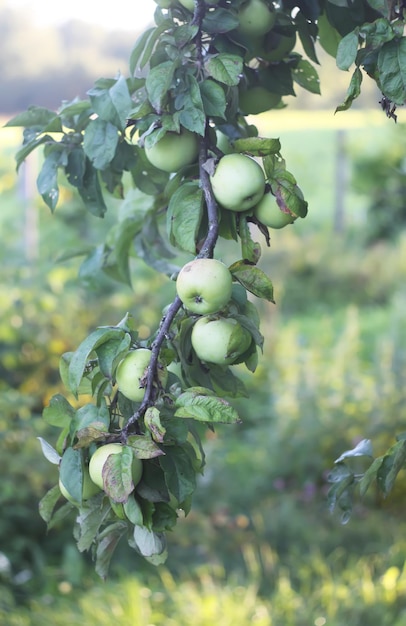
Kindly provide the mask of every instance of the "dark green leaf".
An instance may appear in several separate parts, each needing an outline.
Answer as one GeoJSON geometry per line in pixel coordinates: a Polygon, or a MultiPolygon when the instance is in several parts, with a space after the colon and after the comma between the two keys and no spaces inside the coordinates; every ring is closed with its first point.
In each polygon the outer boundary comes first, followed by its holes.
{"type": "Polygon", "coordinates": [[[301,43],[305,52],[310,59],[314,62],[318,64],[319,63],[316,52],[315,47],[315,41],[316,39],[314,31],[314,23],[309,22],[307,18],[305,17],[304,12],[300,10],[295,17],[295,23],[297,27],[301,43]]]}
{"type": "Polygon", "coordinates": [[[56,504],[60,497],[60,490],[58,485],[55,485],[44,495],[40,501],[39,506],[39,513],[41,517],[47,524],[51,521],[54,509],[56,504]]]}
{"type": "Polygon", "coordinates": [[[327,53],[335,58],[337,54],[337,49],[342,37],[334,27],[328,20],[325,14],[321,14],[319,18],[317,23],[318,29],[318,35],[320,44],[327,53]]]}
{"type": "Polygon", "coordinates": [[[238,27],[239,23],[238,17],[228,8],[217,7],[214,11],[206,13],[202,25],[205,32],[212,34],[226,33],[238,27]]]}
{"type": "Polygon", "coordinates": [[[386,97],[396,104],[401,105],[406,102],[406,37],[393,40],[383,45],[379,53],[378,58],[379,86],[386,97]]]}
{"type": "Polygon", "coordinates": [[[167,227],[169,239],[172,244],[181,250],[192,254],[196,254],[196,249],[197,237],[203,213],[203,193],[198,184],[193,182],[188,182],[179,187],[170,200],[167,213],[167,227]]]}
{"type": "Polygon", "coordinates": [[[97,170],[92,165],[90,160],[86,158],[86,168],[84,177],[82,182],[82,186],[78,189],[80,195],[88,211],[97,217],[103,217],[107,209],[103,196],[102,190],[101,188],[97,170]]]}
{"type": "Polygon", "coordinates": [[[337,107],[335,112],[345,111],[351,107],[353,101],[360,95],[361,89],[362,78],[362,74],[361,70],[357,67],[354,72],[351,79],[349,87],[347,92],[345,101],[337,107]]]}
{"type": "Polygon", "coordinates": [[[167,487],[179,502],[183,502],[195,490],[196,482],[196,474],[190,457],[182,447],[178,446],[166,447],[166,452],[165,456],[160,457],[159,461],[165,475],[165,480],[167,487]]]}
{"type": "Polygon", "coordinates": [[[303,88],[312,93],[316,94],[320,94],[320,82],[318,74],[315,68],[306,60],[302,59],[292,71],[293,80],[303,88]]]}
{"type": "Polygon", "coordinates": [[[245,216],[241,215],[239,222],[239,233],[241,241],[241,245],[242,255],[243,259],[251,264],[256,265],[260,259],[261,253],[261,249],[260,244],[252,239],[251,232],[247,220],[245,216]]]}
{"type": "Polygon", "coordinates": [[[91,547],[95,540],[98,532],[104,522],[111,511],[111,507],[107,498],[102,493],[100,495],[84,503],[83,504],[76,519],[78,525],[76,537],[77,541],[77,546],[80,552],[87,550],[91,547]]]}
{"type": "Polygon", "coordinates": [[[64,151],[56,150],[52,150],[46,157],[37,179],[37,187],[40,194],[49,208],[53,211],[57,205],[59,197],[58,174],[58,168],[66,164],[67,155],[64,151]]]}
{"type": "Polygon", "coordinates": [[[104,580],[106,579],[111,559],[118,543],[121,538],[125,533],[127,529],[127,525],[121,522],[114,523],[106,528],[98,539],[96,554],[95,572],[104,580]]]}
{"type": "Polygon", "coordinates": [[[162,424],[160,418],[160,414],[159,410],[155,407],[149,407],[144,416],[144,422],[146,427],[149,431],[155,441],[159,443],[163,443],[166,432],[165,428],[162,424]]]}
{"type": "Polygon", "coordinates": [[[82,187],[83,183],[83,179],[85,174],[86,168],[86,158],[82,147],[81,146],[74,149],[68,153],[67,162],[65,169],[66,176],[70,184],[75,187],[82,187]]]}

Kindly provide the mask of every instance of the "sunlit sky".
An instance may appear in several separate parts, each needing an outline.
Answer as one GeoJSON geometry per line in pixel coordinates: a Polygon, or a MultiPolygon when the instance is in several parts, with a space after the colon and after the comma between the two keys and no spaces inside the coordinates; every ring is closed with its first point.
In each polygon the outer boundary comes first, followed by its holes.
{"type": "Polygon", "coordinates": [[[15,9],[21,9],[29,12],[38,26],[64,22],[73,19],[78,19],[96,24],[108,29],[123,29],[140,31],[149,23],[153,22],[153,16],[156,5],[153,0],[109,0],[105,2],[100,0],[6,0],[6,4],[15,9]]]}

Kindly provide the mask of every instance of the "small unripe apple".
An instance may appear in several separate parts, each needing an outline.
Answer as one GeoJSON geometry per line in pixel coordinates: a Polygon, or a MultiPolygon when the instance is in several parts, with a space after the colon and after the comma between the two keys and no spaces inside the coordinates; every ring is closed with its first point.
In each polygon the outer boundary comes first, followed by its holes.
{"type": "MultiPolygon", "coordinates": [[[[88,467],[85,466],[83,472],[82,500],[85,501],[89,499],[95,495],[100,492],[99,486],[94,483],[91,478],[88,467]]],[[[59,477],[59,487],[62,495],[70,502],[76,506],[80,506],[80,503],[75,500],[70,494],[59,477]]]]}
{"type": "Polygon", "coordinates": [[[239,324],[235,319],[231,318],[211,319],[207,317],[201,317],[195,324],[192,331],[191,339],[192,345],[199,359],[206,362],[222,365],[230,365],[236,361],[240,355],[244,353],[250,345],[252,340],[250,333],[239,324]]]}
{"type": "Polygon", "coordinates": [[[204,315],[217,312],[226,306],[231,297],[232,289],[232,276],[226,265],[215,259],[209,259],[204,258],[191,261],[182,268],[177,277],[176,286],[177,293],[183,304],[190,312],[204,315]]]}
{"type": "MultiPolygon", "coordinates": [[[[116,380],[119,391],[127,398],[135,402],[141,402],[144,397],[145,392],[144,381],[146,371],[151,359],[151,350],[144,348],[140,348],[131,351],[122,359],[118,365],[116,372],[116,380]]],[[[167,372],[161,363],[158,367],[158,375],[160,383],[165,387],[167,380],[167,372]]]]}
{"type": "Polygon", "coordinates": [[[152,165],[161,170],[169,173],[176,172],[180,169],[195,162],[199,151],[199,141],[196,134],[186,129],[182,128],[180,133],[172,132],[168,132],[157,142],[150,147],[145,146],[145,155],[152,165]]]}
{"type": "Polygon", "coordinates": [[[240,5],[238,12],[239,25],[237,29],[238,32],[244,35],[254,38],[260,37],[270,31],[274,25],[276,20],[276,16],[275,11],[270,8],[263,0],[248,0],[240,5]]]}
{"type": "Polygon", "coordinates": [[[267,33],[262,44],[261,51],[258,56],[270,62],[276,62],[280,61],[291,52],[295,45],[296,41],[296,33],[294,32],[288,35],[285,35],[274,30],[267,33]]]}
{"type": "MultiPolygon", "coordinates": [[[[92,481],[102,489],[103,489],[103,477],[102,473],[104,465],[108,457],[112,454],[121,454],[123,449],[122,445],[118,443],[111,443],[99,447],[91,457],[89,465],[89,471],[92,481]]],[[[138,484],[141,478],[143,469],[142,461],[133,455],[132,467],[131,467],[134,486],[138,484]]]]}
{"type": "Polygon", "coordinates": [[[239,91],[239,105],[241,110],[244,115],[254,115],[268,111],[278,106],[281,101],[281,96],[271,92],[261,85],[257,85],[239,91]]]}
{"type": "Polygon", "coordinates": [[[262,223],[270,228],[280,229],[294,222],[296,218],[294,215],[281,211],[274,196],[271,192],[267,192],[263,197],[259,203],[254,208],[254,216],[262,223]]]}
{"type": "Polygon", "coordinates": [[[214,196],[218,203],[225,208],[233,211],[240,212],[246,211],[254,206],[259,202],[263,195],[265,190],[265,176],[261,167],[255,160],[248,156],[236,153],[226,155],[220,159],[215,171],[214,175],[210,177],[214,196]]]}

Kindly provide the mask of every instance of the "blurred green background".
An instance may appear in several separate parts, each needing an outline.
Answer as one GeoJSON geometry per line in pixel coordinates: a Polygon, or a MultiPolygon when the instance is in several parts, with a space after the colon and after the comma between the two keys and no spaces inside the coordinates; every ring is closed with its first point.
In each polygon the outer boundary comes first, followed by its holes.
{"type": "MultiPolygon", "coordinates": [[[[292,111],[280,111],[254,119],[263,134],[281,137],[283,155],[309,201],[309,216],[285,230],[271,232],[271,248],[264,249],[260,265],[274,281],[276,305],[258,302],[266,341],[265,354],[254,376],[241,372],[251,392],[250,399],[238,402],[243,425],[219,427],[207,440],[207,466],[196,493],[193,510],[169,538],[169,558],[165,567],[154,569],[123,547],[114,558],[110,581],[102,584],[93,572],[91,559],[77,552],[72,535],[72,518],[48,532],[38,513],[38,500],[57,481],[56,468],[43,459],[36,436],[53,441],[58,433],[41,421],[42,408],[61,387],[58,372],[59,354],[74,348],[97,325],[116,323],[130,310],[145,338],[156,327],[163,308],[173,296],[173,284],[133,259],[134,292],[94,272],[76,259],[60,261],[64,253],[99,242],[114,222],[114,200],[104,221],[84,215],[77,197],[63,185],[63,206],[52,216],[35,192],[38,157],[31,158],[16,177],[13,158],[22,135],[14,130],[0,130],[0,487],[0,622],[8,626],[126,625],[267,626],[406,626],[406,525],[404,519],[406,484],[401,478],[387,502],[374,493],[358,503],[348,524],[327,510],[327,474],[337,456],[364,438],[371,438],[376,455],[385,451],[397,433],[406,431],[406,272],[405,129],[384,117],[371,90],[355,110],[333,116],[334,107],[343,100],[348,77],[322,67],[322,98],[299,93],[292,111]]],[[[1,90],[0,111],[4,120],[31,103],[57,108],[61,99],[73,97],[70,69],[56,63],[52,72],[40,56],[29,81],[29,49],[15,45],[22,61],[14,67],[8,88],[1,90]],[[51,95],[43,85],[47,82],[55,90],[51,95]]],[[[85,76],[81,96],[99,75],[112,75],[111,50],[100,42],[119,42],[123,68],[135,37],[112,36],[76,23],[71,32],[82,33],[86,49],[80,55],[85,76]]],[[[3,42],[27,38],[30,26],[21,14],[0,7],[3,42]]],[[[2,46],[2,67],[10,68],[10,47],[2,46]]],[[[227,243],[223,255],[234,261],[237,249],[227,243]]],[[[71,35],[72,49],[78,51],[79,40],[71,35]]]]}

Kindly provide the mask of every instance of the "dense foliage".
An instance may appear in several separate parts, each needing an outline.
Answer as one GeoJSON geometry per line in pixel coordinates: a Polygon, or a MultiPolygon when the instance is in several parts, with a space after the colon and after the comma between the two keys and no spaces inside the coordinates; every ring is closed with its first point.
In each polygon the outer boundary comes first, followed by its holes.
{"type": "MultiPolygon", "coordinates": [[[[278,7],[265,0],[205,2],[198,0],[192,7],[186,2],[158,2],[154,26],[137,40],[130,59],[131,78],[100,79],[88,93],[90,99],[65,102],[57,113],[35,106],[11,120],[7,126],[24,126],[24,143],[17,156],[18,166],[38,147],[44,146],[44,159],[37,181],[39,193],[52,211],[60,200],[58,173],[62,170],[92,216],[103,218],[108,209],[107,195],[122,199],[117,218],[104,241],[75,253],[85,257],[81,269],[89,275],[101,271],[125,284],[137,283],[129,261],[134,253],[168,278],[175,277],[177,294],[165,310],[159,326],[146,338],[141,340],[136,322],[125,314],[120,322],[93,330],[74,351],[65,352],[60,361],[60,373],[69,395],[55,394],[44,411],[45,422],[61,429],[55,448],[42,438],[44,456],[60,468],[60,482],[41,499],[40,512],[50,529],[77,507],[74,535],[80,551],[92,550],[97,572],[105,578],[114,549],[122,537],[152,564],[162,563],[166,557],[166,531],[175,527],[180,515],[189,513],[197,478],[205,464],[204,439],[217,423],[235,424],[241,421],[235,405],[224,398],[241,398],[248,394],[238,364],[255,371],[263,344],[258,312],[250,295],[274,302],[273,283],[259,266],[261,247],[253,238],[253,223],[268,245],[270,228],[279,226],[258,207],[266,197],[285,225],[307,215],[307,202],[285,162],[279,139],[261,138],[245,116],[283,107],[283,96],[294,94],[294,84],[318,94],[316,42],[336,51],[338,65],[343,69],[356,65],[346,100],[337,110],[346,110],[361,91],[362,69],[375,80],[383,93],[382,103],[388,117],[396,118],[395,107],[406,100],[401,76],[404,47],[402,8],[390,9],[360,1],[348,6],[291,3],[278,7]],[[214,293],[210,275],[189,303],[184,283],[185,262],[196,256],[200,275],[202,263],[223,257],[231,242],[239,245],[228,268],[224,266],[217,286],[226,296],[224,301],[214,293]],[[196,329],[206,315],[206,322],[224,322],[233,327],[221,356],[201,355],[201,342],[196,341],[196,329]],[[95,460],[109,444],[120,444],[120,453],[108,455],[103,465],[95,467],[95,460]],[[146,351],[149,359],[136,374],[129,375],[127,365],[146,351]],[[99,493],[88,492],[89,478],[103,486],[99,493]],[[142,460],[142,478],[134,475],[134,463],[142,460]],[[298,35],[303,51],[293,51],[298,35]],[[210,307],[198,308],[207,297],[210,307]],[[69,500],[60,506],[61,493],[69,500]]],[[[387,493],[404,460],[402,442],[372,465],[363,484],[368,486],[375,477],[387,493]]],[[[361,452],[359,448],[340,458],[330,479],[335,482],[331,497],[348,511],[347,494],[360,479],[346,461],[361,452]]],[[[362,457],[372,457],[368,444],[362,448],[362,457]]]]}

